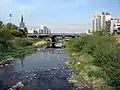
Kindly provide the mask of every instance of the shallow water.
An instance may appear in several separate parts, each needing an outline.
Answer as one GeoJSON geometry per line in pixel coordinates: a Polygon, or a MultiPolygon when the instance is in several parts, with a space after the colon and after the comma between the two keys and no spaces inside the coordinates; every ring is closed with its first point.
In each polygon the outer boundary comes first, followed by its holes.
{"type": "Polygon", "coordinates": [[[7,90],[9,86],[10,87],[16,84],[16,83],[21,81],[25,83],[25,85],[24,90],[72,90],[74,87],[68,83],[69,71],[67,67],[64,64],[65,61],[69,60],[69,58],[65,52],[63,50],[59,49],[42,49],[38,52],[36,52],[36,53],[29,56],[27,56],[23,59],[21,60],[17,60],[12,63],[14,63],[13,67],[11,64],[8,66],[0,70],[0,90],[7,90]]]}

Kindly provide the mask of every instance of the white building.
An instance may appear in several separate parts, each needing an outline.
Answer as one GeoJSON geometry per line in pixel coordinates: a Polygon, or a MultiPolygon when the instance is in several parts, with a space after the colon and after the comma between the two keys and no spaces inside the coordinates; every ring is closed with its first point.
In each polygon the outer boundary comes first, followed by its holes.
{"type": "Polygon", "coordinates": [[[93,31],[91,32],[99,30],[107,28],[106,27],[106,21],[108,21],[112,18],[111,17],[110,13],[106,12],[100,12],[102,13],[97,13],[93,16],[92,21],[91,30],[93,31]]]}
{"type": "Polygon", "coordinates": [[[51,32],[51,30],[46,26],[42,24],[41,23],[40,33],[45,34],[50,34],[51,32]]]}
{"type": "Polygon", "coordinates": [[[28,28],[27,31],[28,29],[28,33],[33,33],[46,34],[50,34],[51,32],[51,30],[46,26],[41,24],[41,27],[39,29],[31,28],[33,29],[28,28]]]}
{"type": "Polygon", "coordinates": [[[34,33],[33,29],[29,28],[27,28],[28,33],[34,33]]]}
{"type": "Polygon", "coordinates": [[[112,19],[106,22],[107,23],[106,27],[108,28],[106,29],[109,29],[111,33],[120,32],[120,18],[112,18],[112,19]]]}

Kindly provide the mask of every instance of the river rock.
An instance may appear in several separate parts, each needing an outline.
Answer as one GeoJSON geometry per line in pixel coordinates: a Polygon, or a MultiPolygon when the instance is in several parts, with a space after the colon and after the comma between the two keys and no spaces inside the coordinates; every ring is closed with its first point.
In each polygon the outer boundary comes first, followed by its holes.
{"type": "Polygon", "coordinates": [[[10,64],[5,64],[5,66],[8,66],[10,64]]]}
{"type": "Polygon", "coordinates": [[[5,65],[0,65],[1,68],[5,67],[3,66],[5,65]]]}
{"type": "Polygon", "coordinates": [[[76,55],[74,54],[76,53],[72,53],[72,56],[76,55]]]}
{"type": "Polygon", "coordinates": [[[37,74],[34,74],[33,77],[37,76],[37,74]]]}
{"type": "Polygon", "coordinates": [[[11,88],[14,90],[15,89],[16,90],[17,89],[21,89],[25,86],[21,83],[23,82],[19,82],[11,88]]]}
{"type": "Polygon", "coordinates": [[[28,78],[28,76],[24,76],[27,78],[28,78]]]}
{"type": "Polygon", "coordinates": [[[11,88],[10,88],[7,90],[15,90],[11,88]]]}
{"type": "Polygon", "coordinates": [[[62,74],[64,71],[61,71],[62,74]]]}
{"type": "Polygon", "coordinates": [[[34,77],[35,80],[37,77],[34,77]]]}
{"type": "Polygon", "coordinates": [[[60,68],[54,68],[54,70],[58,70],[60,68]]]}
{"type": "Polygon", "coordinates": [[[1,60],[0,65],[3,64],[3,60],[2,62],[1,60]]]}

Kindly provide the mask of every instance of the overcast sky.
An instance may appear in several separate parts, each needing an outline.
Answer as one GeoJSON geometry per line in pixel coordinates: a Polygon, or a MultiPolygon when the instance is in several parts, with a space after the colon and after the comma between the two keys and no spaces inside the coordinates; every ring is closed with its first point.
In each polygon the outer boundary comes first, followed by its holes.
{"type": "Polygon", "coordinates": [[[26,26],[34,28],[39,28],[40,26],[40,24],[44,24],[48,26],[52,31],[53,32],[85,32],[86,30],[90,28],[90,24],[92,16],[97,12],[106,11],[110,12],[114,17],[119,17],[120,15],[120,1],[118,0],[1,0],[0,3],[0,20],[1,20],[5,22],[9,22],[9,20],[8,16],[10,12],[12,15],[12,23],[19,25],[20,19],[21,14],[24,14],[24,20],[26,24],[26,26]]]}

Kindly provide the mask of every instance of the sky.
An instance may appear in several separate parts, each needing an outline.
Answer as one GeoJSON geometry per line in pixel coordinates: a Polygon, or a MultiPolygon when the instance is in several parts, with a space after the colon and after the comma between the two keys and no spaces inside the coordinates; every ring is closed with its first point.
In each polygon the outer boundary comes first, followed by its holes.
{"type": "Polygon", "coordinates": [[[73,33],[85,32],[89,29],[91,28],[91,19],[93,15],[97,12],[101,12],[104,11],[109,12],[111,13],[113,17],[120,17],[120,0],[1,0],[0,3],[0,20],[1,20],[6,23],[9,22],[9,17],[8,17],[11,12],[12,16],[12,23],[19,25],[20,21],[20,17],[22,13],[24,16],[24,22],[25,22],[27,27],[34,28],[40,28],[40,24],[44,24],[48,26],[52,31],[53,32],[62,32],[73,33]]]}

